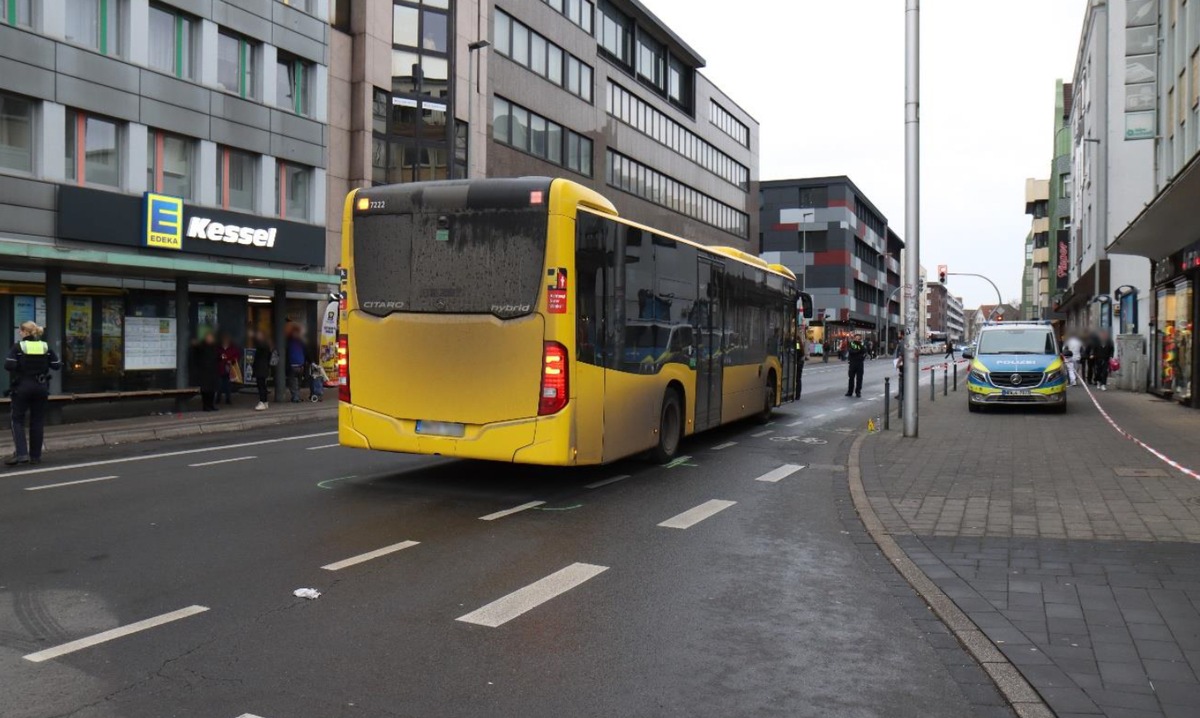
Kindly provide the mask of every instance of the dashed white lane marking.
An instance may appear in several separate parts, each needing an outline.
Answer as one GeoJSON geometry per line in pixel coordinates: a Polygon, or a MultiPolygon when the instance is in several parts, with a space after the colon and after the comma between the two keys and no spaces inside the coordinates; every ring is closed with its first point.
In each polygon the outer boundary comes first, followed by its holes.
{"type": "Polygon", "coordinates": [[[256,456],[243,456],[241,457],[236,457],[199,463],[189,464],[189,467],[195,468],[196,467],[202,467],[220,464],[256,459],[256,456]]]}
{"type": "Polygon", "coordinates": [[[118,478],[115,474],[110,476],[106,476],[80,480],[28,487],[25,488],[26,491],[35,491],[62,487],[110,480],[118,478]]]}
{"type": "Polygon", "coordinates": [[[796,427],[803,424],[808,420],[803,419],[787,424],[788,427],[796,427]]]}
{"type": "Polygon", "coordinates": [[[725,449],[737,445],[737,441],[730,441],[711,447],[713,451],[717,451],[725,449]]]}
{"type": "Polygon", "coordinates": [[[479,517],[480,520],[491,521],[513,514],[545,504],[545,501],[533,501],[515,507],[479,517]]]}
{"type": "Polygon", "coordinates": [[[405,541],[326,565],[321,567],[323,570],[335,571],[399,551],[420,544],[416,541],[407,540],[405,541]]]}
{"type": "Polygon", "coordinates": [[[819,419],[822,418],[826,416],[826,413],[823,413],[815,415],[811,418],[815,419],[819,419]]]}
{"type": "Polygon", "coordinates": [[[58,466],[53,466],[8,473],[3,476],[7,477],[18,477],[53,471],[58,472],[76,469],[180,456],[235,449],[337,435],[336,431],[325,432],[250,442],[161,453],[149,455],[112,459],[58,466]]]}
{"type": "Polygon", "coordinates": [[[263,718],[254,714],[245,713],[237,717],[238,718],[263,718]]]}
{"type": "Polygon", "coordinates": [[[686,529],[736,504],[736,501],[718,500],[714,499],[699,505],[658,524],[659,527],[686,529]]]}
{"type": "Polygon", "coordinates": [[[37,663],[49,660],[93,646],[204,612],[210,610],[204,606],[195,605],[96,634],[24,656],[25,660],[37,663]]]}
{"type": "Polygon", "coordinates": [[[491,627],[497,627],[520,615],[606,571],[608,567],[582,563],[574,563],[562,569],[480,608],[456,619],[457,621],[491,627]]]}
{"type": "Polygon", "coordinates": [[[777,482],[806,467],[802,465],[785,464],[757,478],[756,481],[767,482],[777,482]]]}
{"type": "Polygon", "coordinates": [[[334,444],[321,445],[319,446],[307,447],[306,450],[311,451],[316,450],[320,450],[339,447],[341,443],[332,443],[334,444]]]}
{"type": "Polygon", "coordinates": [[[585,488],[590,489],[594,489],[621,481],[631,477],[631,475],[625,474],[599,481],[586,485],[585,488]]]}
{"type": "Polygon", "coordinates": [[[760,438],[768,435],[774,432],[774,430],[765,430],[751,435],[752,438],[760,438]]]}

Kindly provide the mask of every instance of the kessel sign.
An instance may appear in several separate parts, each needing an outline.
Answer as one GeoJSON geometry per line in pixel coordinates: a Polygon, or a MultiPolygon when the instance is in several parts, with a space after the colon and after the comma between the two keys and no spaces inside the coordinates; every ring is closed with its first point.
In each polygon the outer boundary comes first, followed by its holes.
{"type": "Polygon", "coordinates": [[[177,252],[302,265],[323,266],[325,259],[325,233],[322,227],[273,218],[238,213],[187,204],[180,198],[152,193],[140,197],[80,187],[60,186],[59,192],[58,235],[62,239],[148,248],[153,251],[177,252]]]}

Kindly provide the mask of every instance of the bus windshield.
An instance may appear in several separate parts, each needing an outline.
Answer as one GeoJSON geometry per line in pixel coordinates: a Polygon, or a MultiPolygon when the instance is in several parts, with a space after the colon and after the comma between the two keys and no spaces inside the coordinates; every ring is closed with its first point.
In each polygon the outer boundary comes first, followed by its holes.
{"type": "Polygon", "coordinates": [[[490,209],[364,215],[355,219],[353,240],[356,284],[360,308],[371,315],[382,316],[397,312],[492,314],[503,319],[531,314],[536,305],[540,275],[544,264],[548,216],[544,208],[490,209]]]}
{"type": "Polygon", "coordinates": [[[1043,329],[1013,329],[989,330],[981,333],[979,342],[978,355],[1012,354],[1047,355],[1056,353],[1053,335],[1050,331],[1043,329]]]}

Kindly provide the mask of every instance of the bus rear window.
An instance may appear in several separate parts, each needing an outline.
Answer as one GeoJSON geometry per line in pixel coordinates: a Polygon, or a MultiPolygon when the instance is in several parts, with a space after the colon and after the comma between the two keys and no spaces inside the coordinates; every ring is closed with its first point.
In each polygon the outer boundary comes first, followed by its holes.
{"type": "Polygon", "coordinates": [[[369,314],[384,316],[394,312],[492,314],[503,319],[528,315],[536,306],[541,273],[544,265],[548,218],[544,208],[363,215],[354,218],[353,254],[355,288],[359,307],[369,314]]]}

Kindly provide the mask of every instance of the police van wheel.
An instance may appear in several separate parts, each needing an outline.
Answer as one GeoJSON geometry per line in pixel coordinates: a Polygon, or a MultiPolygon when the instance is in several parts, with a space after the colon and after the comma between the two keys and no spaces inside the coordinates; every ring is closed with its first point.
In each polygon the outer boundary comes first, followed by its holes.
{"type": "Polygon", "coordinates": [[[678,450],[682,436],[683,426],[683,412],[682,403],[678,391],[674,389],[668,389],[664,397],[660,415],[660,424],[658,434],[658,443],[651,453],[652,459],[657,462],[664,463],[674,458],[678,450]]]}
{"type": "Polygon", "coordinates": [[[981,407],[974,403],[968,402],[969,412],[974,413],[978,413],[981,411],[981,407]]]}

